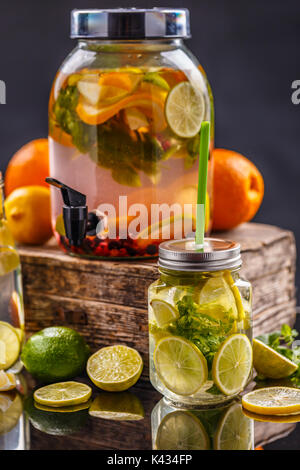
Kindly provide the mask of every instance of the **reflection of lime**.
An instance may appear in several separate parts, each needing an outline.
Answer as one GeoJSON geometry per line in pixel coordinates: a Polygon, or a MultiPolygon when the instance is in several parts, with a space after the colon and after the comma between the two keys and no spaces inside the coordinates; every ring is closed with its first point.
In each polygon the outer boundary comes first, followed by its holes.
{"type": "Polygon", "coordinates": [[[245,409],[256,414],[271,415],[287,415],[300,413],[300,389],[285,387],[266,387],[268,388],[257,389],[248,393],[242,397],[242,404],[245,409]]]}
{"type": "Polygon", "coordinates": [[[0,393],[0,435],[7,433],[13,429],[16,425],[22,413],[23,409],[22,401],[20,395],[17,393],[10,392],[12,393],[0,393]]]}
{"type": "Polygon", "coordinates": [[[87,402],[91,396],[92,392],[91,388],[87,385],[82,383],[70,381],[68,382],[62,382],[49,385],[40,388],[34,392],[34,399],[36,402],[46,406],[59,407],[78,405],[78,404],[87,402]]]}
{"type": "Polygon", "coordinates": [[[220,348],[214,357],[212,371],[213,380],[220,390],[226,395],[232,395],[236,394],[242,390],[247,382],[252,366],[252,346],[247,336],[243,334],[233,334],[226,339],[222,344],[220,348]]]}
{"type": "Polygon", "coordinates": [[[141,356],[135,349],[122,345],[114,345],[112,346],[102,348],[90,357],[87,364],[87,372],[90,378],[95,385],[104,390],[117,392],[126,390],[135,384],[141,375],[143,367],[143,362],[141,356]]]}
{"type": "Polygon", "coordinates": [[[144,410],[141,402],[137,396],[129,392],[112,393],[108,392],[103,392],[97,396],[90,407],[89,414],[94,417],[105,419],[120,421],[139,420],[144,418],[144,410]]]}
{"type": "Polygon", "coordinates": [[[18,254],[16,250],[10,247],[0,247],[0,276],[2,276],[18,268],[20,264],[20,259],[18,254]]]}
{"type": "Polygon", "coordinates": [[[67,413],[71,413],[87,409],[91,406],[92,401],[88,400],[87,402],[76,405],[71,406],[57,407],[43,405],[36,402],[34,402],[34,406],[38,409],[44,411],[52,412],[67,413]]]}
{"type": "Polygon", "coordinates": [[[266,377],[276,379],[284,378],[288,377],[294,373],[298,368],[296,364],[277,352],[276,351],[257,339],[253,339],[253,361],[256,371],[266,377]]]}
{"type": "Polygon", "coordinates": [[[284,416],[286,415],[263,415],[254,413],[249,411],[245,409],[243,409],[243,411],[244,415],[251,419],[255,421],[263,422],[282,423],[296,423],[300,422],[300,414],[290,415],[284,416]]]}
{"type": "Polygon", "coordinates": [[[229,286],[223,277],[219,276],[220,277],[209,278],[201,290],[199,297],[198,302],[203,309],[205,309],[205,313],[214,317],[218,319],[224,319],[224,316],[228,315],[230,318],[237,319],[238,317],[238,313],[234,296],[229,286]]]}
{"type": "Polygon", "coordinates": [[[161,422],[157,432],[156,442],[155,446],[157,450],[205,450],[209,449],[209,438],[200,420],[190,412],[184,411],[174,411],[174,412],[167,414],[161,422]]]}
{"type": "Polygon", "coordinates": [[[23,349],[21,358],[27,370],[36,378],[46,383],[64,380],[80,375],[83,371],[88,357],[90,353],[87,345],[83,337],[75,331],[66,327],[54,327],[44,329],[30,337],[23,349]]]}
{"type": "Polygon", "coordinates": [[[154,352],[154,362],[156,371],[164,384],[167,388],[176,394],[184,396],[191,395],[197,392],[207,379],[207,363],[205,358],[198,348],[192,343],[184,338],[173,336],[169,336],[160,340],[157,345],[154,352]]]}
{"type": "Polygon", "coordinates": [[[19,338],[14,328],[8,323],[0,321],[0,355],[1,353],[0,361],[1,359],[0,365],[0,369],[7,369],[15,363],[19,356],[20,350],[20,343],[19,338]]]}
{"type": "Polygon", "coordinates": [[[25,401],[24,407],[29,417],[31,423],[33,427],[47,434],[61,436],[71,434],[79,431],[82,426],[84,426],[88,418],[88,414],[87,409],[71,413],[63,413],[38,410],[35,406],[32,394],[31,396],[27,397],[25,401]]]}
{"type": "Polygon", "coordinates": [[[195,136],[200,130],[201,124],[204,117],[205,109],[205,104],[203,96],[200,92],[195,90],[189,82],[181,82],[174,87],[169,93],[166,101],[165,110],[166,119],[172,131],[181,138],[190,138],[195,136]]]}
{"type": "Polygon", "coordinates": [[[152,299],[150,303],[151,306],[153,310],[156,321],[159,327],[162,327],[174,321],[179,317],[179,311],[166,301],[158,299],[152,299]]]}
{"type": "Polygon", "coordinates": [[[252,450],[254,436],[253,432],[253,421],[246,417],[243,412],[241,404],[234,404],[228,408],[220,422],[214,438],[214,447],[218,450],[252,450]]]}

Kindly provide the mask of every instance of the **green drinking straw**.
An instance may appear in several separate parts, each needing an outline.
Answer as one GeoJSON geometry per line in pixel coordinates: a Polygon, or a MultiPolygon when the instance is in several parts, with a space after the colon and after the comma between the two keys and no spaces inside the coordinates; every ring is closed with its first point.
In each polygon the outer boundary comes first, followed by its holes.
{"type": "Polygon", "coordinates": [[[205,219],[206,198],[207,186],[207,177],[208,157],[209,153],[210,131],[210,122],[204,120],[201,125],[200,139],[199,160],[198,187],[197,204],[196,227],[195,242],[199,247],[204,248],[205,219]]]}

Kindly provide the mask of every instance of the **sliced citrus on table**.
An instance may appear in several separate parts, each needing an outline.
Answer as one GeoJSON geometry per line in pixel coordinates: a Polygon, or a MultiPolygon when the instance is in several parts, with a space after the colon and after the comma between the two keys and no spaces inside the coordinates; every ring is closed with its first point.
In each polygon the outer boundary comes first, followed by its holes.
{"type": "Polygon", "coordinates": [[[156,371],[162,381],[167,388],[175,394],[183,396],[192,395],[200,389],[207,379],[208,372],[206,359],[199,349],[191,342],[183,338],[175,336],[168,336],[160,340],[157,345],[154,352],[154,363],[156,371]]]}
{"type": "Polygon", "coordinates": [[[105,347],[93,354],[89,359],[87,363],[87,372],[91,380],[95,385],[104,390],[118,392],[126,390],[135,384],[141,375],[143,367],[143,362],[141,356],[135,349],[122,345],[112,345],[114,346],[105,347]]]}
{"type": "Polygon", "coordinates": [[[245,409],[256,414],[271,415],[283,415],[300,414],[300,389],[296,388],[282,387],[268,387],[266,388],[261,388],[248,393],[242,397],[242,404],[245,409]]]}
{"type": "Polygon", "coordinates": [[[214,439],[214,448],[217,450],[251,450],[254,443],[254,436],[253,421],[246,417],[243,412],[241,405],[237,403],[229,407],[225,413],[218,426],[214,439]]]}
{"type": "Polygon", "coordinates": [[[13,373],[7,373],[2,370],[0,370],[0,392],[9,391],[14,389],[15,387],[16,389],[16,381],[15,377],[13,373]]]}
{"type": "Polygon", "coordinates": [[[213,379],[218,388],[227,396],[234,395],[241,391],[247,383],[252,367],[252,346],[247,336],[243,334],[233,334],[226,339],[222,344],[220,348],[214,357],[212,369],[212,373],[213,379]]]}
{"type": "Polygon", "coordinates": [[[0,321],[0,358],[1,360],[0,365],[0,369],[7,369],[13,365],[19,357],[20,351],[20,341],[18,335],[13,327],[8,323],[0,321]]]}
{"type": "Polygon", "coordinates": [[[257,339],[253,339],[253,363],[255,368],[258,373],[268,378],[279,379],[288,377],[294,373],[298,369],[298,365],[293,362],[276,351],[261,341],[257,339]]]}
{"type": "Polygon", "coordinates": [[[190,138],[195,136],[200,130],[205,112],[205,102],[202,94],[198,91],[188,82],[182,82],[175,86],[169,93],[166,102],[165,113],[168,124],[173,132],[180,137],[185,138],[190,138]]]}
{"type": "Polygon", "coordinates": [[[12,430],[16,426],[21,415],[23,410],[22,400],[19,394],[15,392],[9,393],[0,393],[0,435],[6,434],[12,430]]]}
{"type": "Polygon", "coordinates": [[[38,404],[54,407],[61,407],[77,405],[81,403],[87,402],[91,396],[92,390],[88,385],[82,383],[71,381],[63,382],[51,384],[40,388],[34,392],[34,399],[38,404]]]}
{"type": "Polygon", "coordinates": [[[152,299],[150,303],[154,313],[154,316],[159,327],[162,327],[174,321],[179,317],[179,313],[177,309],[169,303],[163,300],[157,299],[152,299]]]}
{"type": "Polygon", "coordinates": [[[179,410],[181,411],[175,411],[166,415],[161,422],[157,432],[155,447],[158,450],[208,450],[210,446],[209,438],[203,425],[199,419],[190,412],[179,410]]]}
{"type": "Polygon", "coordinates": [[[93,402],[89,410],[89,414],[94,417],[118,421],[136,421],[144,418],[144,410],[141,402],[137,396],[129,392],[122,392],[115,394],[108,392],[103,392],[97,396],[93,402]]]}

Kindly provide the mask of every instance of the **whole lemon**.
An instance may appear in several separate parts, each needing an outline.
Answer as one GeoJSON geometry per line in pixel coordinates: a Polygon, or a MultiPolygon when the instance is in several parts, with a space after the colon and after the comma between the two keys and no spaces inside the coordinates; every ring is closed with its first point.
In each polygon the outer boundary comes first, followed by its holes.
{"type": "Polygon", "coordinates": [[[52,235],[50,197],[50,189],[42,186],[26,186],[14,190],[8,197],[5,202],[5,211],[9,227],[16,242],[24,244],[35,245],[41,245],[50,239],[52,235]]]}

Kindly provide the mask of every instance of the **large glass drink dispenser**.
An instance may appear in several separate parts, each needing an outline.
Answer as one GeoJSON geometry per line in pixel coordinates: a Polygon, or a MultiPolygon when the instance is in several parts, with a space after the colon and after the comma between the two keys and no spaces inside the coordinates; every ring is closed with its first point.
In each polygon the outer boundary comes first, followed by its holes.
{"type": "MultiPolygon", "coordinates": [[[[49,106],[50,175],[87,196],[88,216],[85,238],[75,247],[66,236],[62,212],[62,200],[59,192],[52,188],[52,219],[56,237],[63,249],[75,254],[96,257],[148,257],[158,255],[158,244],[163,240],[181,237],[194,230],[198,161],[201,122],[206,119],[212,123],[213,109],[212,95],[203,69],[182,41],[190,36],[189,13],[187,9],[118,9],[114,10],[74,10],[72,14],[71,37],[78,40],[78,44],[61,66],[54,81],[49,106]]],[[[211,231],[212,163],[210,155],[209,164],[206,223],[206,232],[211,231]]]]}

